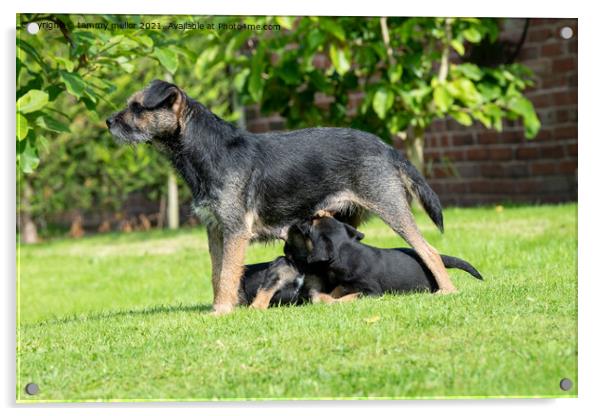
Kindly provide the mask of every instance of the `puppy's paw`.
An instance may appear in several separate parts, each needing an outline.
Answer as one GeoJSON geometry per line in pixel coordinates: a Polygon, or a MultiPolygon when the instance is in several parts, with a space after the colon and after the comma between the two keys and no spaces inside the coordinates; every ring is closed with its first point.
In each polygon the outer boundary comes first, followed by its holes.
{"type": "Polygon", "coordinates": [[[215,316],[220,316],[225,315],[231,313],[234,309],[234,305],[226,304],[213,304],[213,309],[210,315],[215,316]]]}

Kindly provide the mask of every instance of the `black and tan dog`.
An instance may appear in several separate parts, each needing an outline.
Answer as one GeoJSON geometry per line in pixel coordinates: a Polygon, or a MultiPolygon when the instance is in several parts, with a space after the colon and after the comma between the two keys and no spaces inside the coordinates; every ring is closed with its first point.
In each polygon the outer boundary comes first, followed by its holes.
{"type": "MultiPolygon", "coordinates": [[[[328,216],[297,224],[291,228],[285,249],[287,256],[293,260],[298,269],[320,278],[306,281],[305,285],[318,292],[329,292],[334,299],[351,294],[372,295],[381,295],[385,293],[399,293],[419,291],[436,292],[439,288],[434,276],[414,250],[407,248],[383,249],[370,246],[359,242],[365,236],[353,227],[328,216]]],[[[459,258],[445,255],[441,255],[445,267],[464,270],[476,278],[482,280],[482,276],[471,264],[459,258]]]]}
{"type": "Polygon", "coordinates": [[[107,119],[107,125],[114,136],[126,143],[151,142],[166,155],[190,187],[197,213],[207,226],[212,267],[212,279],[214,294],[213,310],[217,314],[230,312],[237,303],[240,280],[243,273],[245,249],[251,239],[285,238],[288,228],[295,222],[314,215],[318,210],[324,210],[356,226],[367,210],[376,213],[412,246],[433,274],[442,294],[456,291],[439,255],[424,239],[418,229],[409,208],[409,192],[415,194],[437,226],[443,231],[443,220],[439,199],[416,169],[396,151],[373,134],[346,128],[313,128],[286,132],[254,134],[239,129],[219,118],[202,105],[189,97],[177,86],[161,81],[153,81],[147,88],[134,94],[129,100],[126,108],[107,119]]]}

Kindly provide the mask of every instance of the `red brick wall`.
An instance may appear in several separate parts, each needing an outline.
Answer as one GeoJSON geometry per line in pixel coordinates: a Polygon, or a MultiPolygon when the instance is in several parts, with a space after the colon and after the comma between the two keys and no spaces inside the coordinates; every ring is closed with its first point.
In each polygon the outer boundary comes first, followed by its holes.
{"type": "MultiPolygon", "coordinates": [[[[464,127],[450,119],[436,121],[427,132],[425,150],[426,175],[430,184],[438,194],[445,205],[468,205],[513,202],[552,202],[573,201],[577,199],[577,19],[531,19],[528,34],[517,61],[531,68],[535,74],[535,85],[527,94],[534,104],[542,124],[541,131],[534,140],[526,140],[519,122],[506,122],[502,133],[487,129],[477,124],[470,127],[464,127]],[[567,26],[573,30],[573,37],[567,40],[560,37],[560,30],[567,26]]],[[[255,108],[248,108],[247,113],[247,129],[257,132],[284,129],[284,122],[279,116],[261,117],[255,108]]],[[[507,19],[500,38],[519,40],[525,19],[507,19]]],[[[362,96],[354,96],[352,102],[360,103],[362,96]]],[[[328,97],[317,97],[317,106],[328,97]]]]}
{"type": "MultiPolygon", "coordinates": [[[[434,123],[428,133],[425,146],[425,157],[428,181],[446,205],[468,205],[505,202],[552,202],[573,201],[577,199],[577,19],[531,19],[527,37],[517,61],[534,70],[536,85],[526,94],[533,102],[542,124],[541,130],[535,139],[525,140],[520,123],[505,123],[503,132],[488,130],[478,125],[465,128],[452,120],[442,120],[434,123]],[[560,36],[560,29],[566,26],[571,27],[574,34],[568,41],[560,36]]],[[[524,19],[507,20],[502,37],[519,38],[524,19]]]]}

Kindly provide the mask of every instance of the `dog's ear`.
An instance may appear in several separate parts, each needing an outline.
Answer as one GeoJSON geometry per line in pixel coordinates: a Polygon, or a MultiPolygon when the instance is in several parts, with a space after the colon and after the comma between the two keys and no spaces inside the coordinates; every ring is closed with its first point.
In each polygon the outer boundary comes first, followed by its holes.
{"type": "Polygon", "coordinates": [[[176,112],[179,110],[175,107],[180,105],[182,100],[182,92],[176,85],[160,80],[153,80],[144,92],[142,105],[146,108],[151,109],[162,107],[173,107],[176,112]]]}
{"type": "Polygon", "coordinates": [[[345,228],[349,237],[358,241],[364,239],[365,235],[352,226],[348,224],[344,223],[345,228]]]}
{"type": "Polygon", "coordinates": [[[284,248],[285,255],[290,258],[306,257],[307,255],[306,240],[307,238],[301,224],[295,224],[291,226],[288,232],[287,237],[284,248]]]}
{"type": "Polygon", "coordinates": [[[309,264],[313,263],[331,261],[334,255],[334,247],[333,243],[328,236],[324,235],[320,233],[317,233],[312,235],[306,240],[306,244],[308,252],[307,261],[309,264]]]}

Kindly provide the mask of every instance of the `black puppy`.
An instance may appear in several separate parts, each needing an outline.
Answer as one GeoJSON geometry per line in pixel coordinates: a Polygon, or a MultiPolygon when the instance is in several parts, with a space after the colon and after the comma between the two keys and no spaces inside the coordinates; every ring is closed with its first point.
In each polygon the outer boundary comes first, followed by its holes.
{"type": "Polygon", "coordinates": [[[249,305],[254,308],[263,309],[275,305],[286,305],[297,304],[303,302],[301,291],[304,281],[304,276],[290,260],[284,257],[278,257],[274,261],[249,265],[246,265],[244,273],[239,290],[239,304],[244,305],[249,305]]]}
{"type": "MultiPolygon", "coordinates": [[[[285,251],[290,258],[294,259],[298,267],[310,270],[312,274],[321,278],[313,290],[325,292],[332,290],[331,295],[334,299],[344,295],[360,293],[364,295],[381,295],[387,292],[399,293],[417,291],[437,292],[438,288],[435,278],[414,250],[406,248],[382,249],[366,245],[359,241],[365,236],[353,227],[330,217],[323,217],[296,225],[290,232],[285,251]]],[[[446,268],[456,268],[466,271],[476,278],[482,280],[480,273],[469,263],[456,257],[440,255],[446,268]]]]}
{"type": "Polygon", "coordinates": [[[216,314],[228,313],[234,308],[243,271],[245,249],[251,240],[285,238],[288,229],[294,223],[324,210],[355,224],[364,212],[371,211],[378,215],[414,248],[434,275],[442,293],[452,293],[455,289],[436,250],[427,243],[418,229],[410,210],[409,194],[415,194],[437,226],[443,231],[443,218],[439,199],[416,168],[397,151],[372,134],[348,128],[312,128],[287,132],[255,134],[237,128],[218,117],[175,85],[161,81],[154,81],[145,89],[136,93],[129,99],[126,107],[106,120],[111,133],[124,143],[151,143],[166,155],[191,189],[194,207],[208,231],[214,295],[213,307],[216,314]]]}

